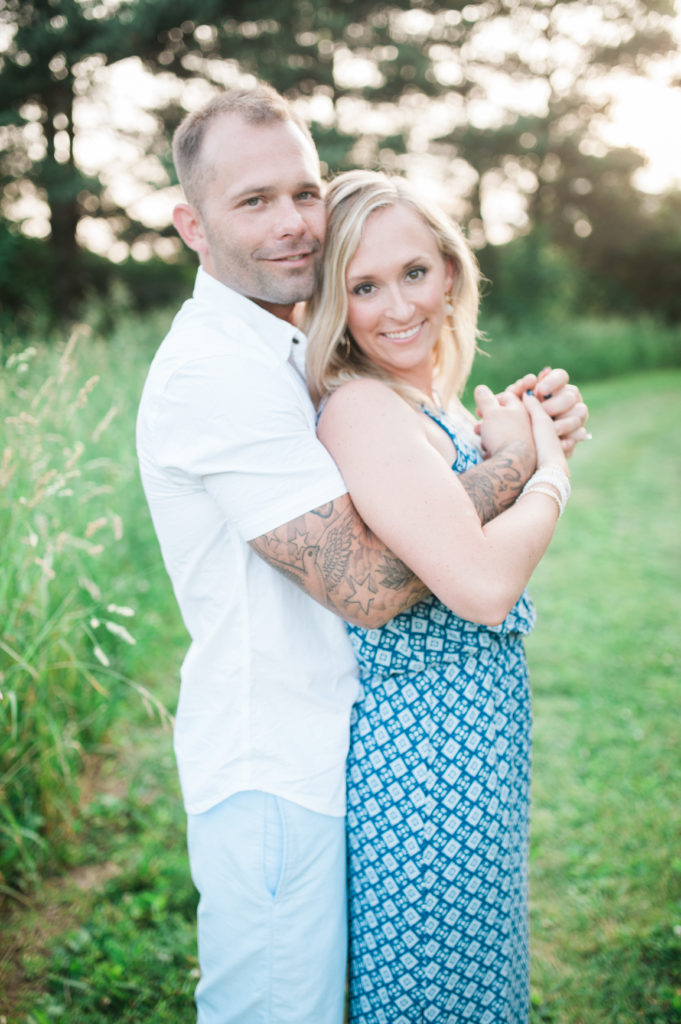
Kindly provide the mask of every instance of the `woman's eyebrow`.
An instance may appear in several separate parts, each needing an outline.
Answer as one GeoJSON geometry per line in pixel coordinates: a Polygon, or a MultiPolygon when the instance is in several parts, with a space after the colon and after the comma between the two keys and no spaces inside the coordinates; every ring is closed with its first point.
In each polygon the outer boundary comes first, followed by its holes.
{"type": "MultiPolygon", "coordinates": [[[[350,275],[346,278],[348,284],[361,282],[374,277],[376,273],[375,271],[366,271],[350,275]]],[[[409,259],[400,269],[403,271],[412,267],[416,264],[430,262],[430,258],[425,255],[418,255],[409,259]]]]}

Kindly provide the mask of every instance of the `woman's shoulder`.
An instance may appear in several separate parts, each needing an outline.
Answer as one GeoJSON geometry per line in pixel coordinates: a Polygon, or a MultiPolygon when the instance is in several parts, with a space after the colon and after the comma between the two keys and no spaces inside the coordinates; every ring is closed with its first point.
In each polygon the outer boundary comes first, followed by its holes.
{"type": "Polygon", "coordinates": [[[348,400],[348,398],[366,395],[375,397],[386,396],[391,396],[396,399],[400,397],[387,382],[373,376],[357,376],[343,382],[333,389],[328,396],[328,401],[337,400],[343,396],[343,400],[348,400]]]}
{"type": "Polygon", "coordinates": [[[409,415],[412,411],[407,402],[387,383],[379,379],[367,376],[354,378],[339,385],[324,398],[323,410],[333,410],[337,413],[360,412],[364,410],[371,412],[391,413],[395,415],[409,415]]]}
{"type": "Polygon", "coordinates": [[[320,409],[318,424],[320,436],[326,435],[330,432],[347,432],[350,425],[362,432],[367,438],[377,431],[413,429],[418,419],[414,409],[386,383],[376,378],[358,377],[344,382],[326,396],[320,409]]]}

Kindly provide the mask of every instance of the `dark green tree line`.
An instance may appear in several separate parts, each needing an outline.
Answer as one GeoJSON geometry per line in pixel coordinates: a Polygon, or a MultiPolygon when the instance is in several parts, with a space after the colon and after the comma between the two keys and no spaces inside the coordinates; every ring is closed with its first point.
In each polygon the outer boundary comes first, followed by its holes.
{"type": "MultiPolygon", "coordinates": [[[[84,216],[108,220],[118,237],[129,243],[150,230],[115,203],[101,181],[83,173],[76,160],[74,103],[87,93],[99,68],[135,55],[152,71],[187,82],[198,77],[219,87],[226,69],[263,78],[293,99],[324,97],[331,114],[312,124],[322,158],[332,172],[357,163],[409,170],[408,151],[427,152],[440,162],[441,177],[459,201],[473,238],[483,244],[486,200],[500,182],[510,182],[522,199],[523,213],[516,231],[537,229],[592,273],[615,249],[626,255],[613,223],[626,219],[639,246],[653,250],[667,228],[678,233],[678,205],[668,199],[648,200],[634,187],[633,174],[643,159],[633,152],[605,149],[598,130],[608,112],[608,98],[596,88],[614,68],[636,74],[674,49],[672,0],[527,0],[485,0],[481,3],[393,0],[306,0],[285,6],[278,0],[204,0],[200,6],[183,0],[126,0],[117,4],[88,0],[6,0],[0,11],[0,181],[4,187],[0,217],[16,238],[18,199],[33,194],[48,205],[55,291],[63,311],[68,311],[83,288],[82,253],[75,236],[84,216]],[[364,115],[369,108],[385,113],[385,127],[367,129],[364,115]],[[462,160],[470,169],[464,188],[457,172],[462,160]]],[[[156,128],[144,142],[168,166],[168,134],[185,110],[180,89],[169,103],[154,110],[156,128]]],[[[675,252],[677,243],[666,236],[662,247],[675,252]]],[[[633,253],[624,269],[631,278],[633,253]]]]}

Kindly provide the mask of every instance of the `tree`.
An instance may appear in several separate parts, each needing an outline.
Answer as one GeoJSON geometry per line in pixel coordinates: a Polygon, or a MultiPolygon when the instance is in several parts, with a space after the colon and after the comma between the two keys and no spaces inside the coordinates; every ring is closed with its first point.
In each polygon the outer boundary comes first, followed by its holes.
{"type": "MultiPolygon", "coordinates": [[[[52,278],[56,305],[63,311],[70,309],[82,286],[80,250],[77,240],[78,225],[83,215],[96,213],[104,217],[120,217],[120,210],[107,209],[100,181],[81,172],[75,154],[76,129],[73,107],[88,90],[95,69],[137,53],[150,60],[164,51],[162,35],[189,14],[191,4],[181,1],[122,4],[114,10],[93,0],[37,0],[28,3],[6,0],[0,14],[0,25],[4,38],[4,51],[1,59],[3,108],[0,117],[5,146],[0,165],[0,179],[5,187],[1,213],[7,221],[19,220],[22,201],[40,198],[48,205],[52,278]]],[[[206,0],[203,5],[209,15],[216,13],[219,4],[206,0]]],[[[131,229],[129,217],[123,229],[131,229]]]]}
{"type": "Polygon", "coordinates": [[[599,151],[599,129],[608,113],[608,98],[601,86],[616,67],[635,74],[673,47],[671,0],[485,0],[481,3],[393,0],[302,0],[283,9],[280,0],[204,0],[200,6],[187,0],[6,0],[0,14],[2,88],[0,178],[6,186],[0,215],[21,227],[21,204],[28,196],[46,203],[60,305],[69,310],[83,283],[77,227],[88,217],[108,222],[116,236],[130,243],[150,229],[116,203],[102,182],[82,172],[77,156],[79,104],[83,105],[101,68],[132,56],[177,88],[152,112],[156,127],[146,132],[145,148],[169,169],[168,135],[186,108],[182,82],[199,79],[217,88],[248,74],[262,77],[298,103],[310,119],[323,159],[332,172],[357,163],[409,171],[428,156],[440,161],[431,174],[444,182],[443,196],[455,199],[477,245],[487,241],[490,218],[485,209],[499,192],[510,188],[521,201],[513,231],[541,223],[552,241],[572,247],[593,232],[601,200],[615,184],[638,203],[631,181],[637,158],[599,151]]]}
{"type": "Polygon", "coordinates": [[[469,218],[478,225],[486,223],[486,208],[503,183],[511,183],[523,203],[514,207],[514,231],[540,226],[548,239],[579,254],[587,238],[610,227],[609,208],[617,194],[620,212],[628,208],[634,217],[645,210],[645,200],[634,184],[635,174],[645,161],[636,151],[608,148],[603,140],[603,128],[608,120],[616,78],[640,75],[653,63],[675,52],[674,5],[670,0],[574,0],[514,3],[510,0],[486,0],[475,9],[469,30],[445,25],[434,74],[445,73],[468,86],[459,90],[451,129],[436,140],[442,154],[459,153],[478,171],[469,196],[469,218]]]}

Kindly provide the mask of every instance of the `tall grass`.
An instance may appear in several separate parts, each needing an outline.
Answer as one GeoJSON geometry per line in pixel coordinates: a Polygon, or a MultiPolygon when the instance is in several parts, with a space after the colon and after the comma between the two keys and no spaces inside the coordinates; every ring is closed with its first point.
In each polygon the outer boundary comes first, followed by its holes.
{"type": "MultiPolygon", "coordinates": [[[[184,636],[139,485],[134,447],[134,421],[139,394],[153,350],[168,326],[169,314],[136,319],[119,309],[111,331],[111,310],[96,311],[67,338],[44,340],[4,336],[1,343],[0,527],[4,548],[0,577],[1,622],[0,633],[0,887],[24,887],[50,863],[67,857],[74,832],[79,773],[87,752],[101,742],[112,722],[137,712],[140,702],[164,715],[163,705],[151,694],[172,692],[162,685],[163,673],[174,672],[184,636]],[[172,634],[171,649],[154,647],[162,623],[172,634]]],[[[681,329],[646,321],[573,322],[545,327],[529,324],[511,334],[501,322],[488,324],[490,358],[479,356],[472,377],[500,388],[527,369],[550,363],[567,366],[578,382],[650,365],[664,366],[681,362],[681,329]]]]}
{"type": "MultiPolygon", "coordinates": [[[[678,740],[681,593],[678,586],[681,540],[678,515],[681,374],[674,371],[626,378],[586,387],[594,439],[576,454],[572,464],[573,496],[553,542],[531,584],[540,619],[527,644],[534,706],[534,737],[531,878],[532,1024],[681,1024],[681,763],[678,740]]],[[[97,890],[82,892],[71,878],[49,886],[43,901],[13,918],[20,936],[32,935],[47,906],[61,917],[44,946],[29,943],[21,969],[0,959],[0,992],[5,980],[7,1024],[190,1024],[196,972],[194,919],[196,898],[186,863],[183,819],[168,737],[148,728],[125,729],[120,723],[113,771],[126,781],[125,797],[96,794],[84,810],[88,826],[80,848],[86,865],[112,864],[97,890]]],[[[162,630],[164,644],[173,643],[175,624],[166,622],[162,630]]]]}
{"type": "MultiPolygon", "coordinates": [[[[68,340],[3,339],[0,393],[3,421],[0,448],[0,527],[2,534],[0,653],[0,886],[27,889],[36,876],[69,859],[90,865],[111,860],[118,869],[95,895],[70,888],[64,935],[53,935],[52,951],[32,950],[23,965],[28,977],[20,1024],[189,1021],[194,974],[194,895],[187,871],[179,799],[168,737],[146,726],[146,709],[176,689],[177,664],[186,642],[138,482],[134,443],[134,414],[146,369],[169,318],[134,320],[122,313],[105,341],[82,329],[68,340]],[[124,758],[118,767],[133,794],[100,795],[78,805],[79,771],[110,730],[124,758]]],[[[679,553],[679,373],[629,378],[582,388],[592,408],[593,440],[573,460],[574,495],[553,545],[532,582],[540,622],[528,645],[535,706],[532,878],[533,1020],[541,1024],[681,1024],[681,822],[678,803],[679,553]]],[[[494,365],[500,387],[529,367],[551,362],[567,365],[578,383],[617,372],[619,344],[645,336],[646,324],[630,324],[622,335],[612,325],[580,327],[585,341],[576,364],[563,342],[549,358],[540,345],[544,332],[529,330],[514,363],[480,359],[483,380],[494,365]]],[[[649,342],[663,362],[679,333],[671,330],[649,342]]],[[[6,979],[14,963],[0,955],[6,979]]]]}
{"type": "Polygon", "coordinates": [[[0,448],[0,528],[4,549],[0,574],[1,629],[0,643],[0,886],[24,886],[40,872],[48,857],[54,865],[66,852],[73,830],[78,775],[85,753],[101,740],[132,694],[162,714],[166,713],[138,674],[136,647],[141,632],[137,605],[149,589],[148,564],[157,560],[155,542],[145,518],[137,476],[132,428],[135,408],[148,353],[136,355],[129,342],[121,353],[91,338],[89,329],[81,324],[64,343],[18,346],[13,339],[4,340],[0,396],[3,418],[0,448]]]}
{"type": "MultiPolygon", "coordinates": [[[[134,421],[138,396],[151,355],[168,326],[169,314],[135,318],[118,309],[113,331],[111,308],[95,310],[70,337],[49,341],[3,337],[0,394],[4,419],[0,441],[0,525],[4,546],[0,582],[3,615],[0,640],[0,887],[25,887],[50,863],[66,858],[74,835],[79,773],[85,757],[120,716],[134,714],[139,701],[165,715],[162,704],[152,696],[169,663],[169,651],[155,651],[152,639],[161,623],[172,623],[175,649],[183,644],[183,634],[138,482],[134,445],[134,421]]],[[[550,364],[566,366],[579,382],[636,368],[676,365],[681,361],[681,329],[657,324],[648,318],[633,322],[574,322],[546,327],[529,324],[510,333],[501,321],[486,325],[492,359],[479,355],[472,378],[501,387],[523,372],[550,364]]]]}

